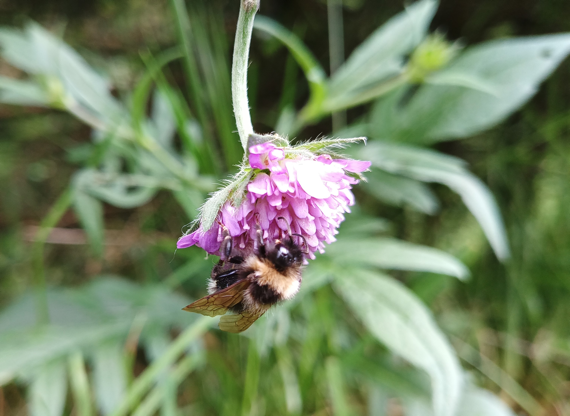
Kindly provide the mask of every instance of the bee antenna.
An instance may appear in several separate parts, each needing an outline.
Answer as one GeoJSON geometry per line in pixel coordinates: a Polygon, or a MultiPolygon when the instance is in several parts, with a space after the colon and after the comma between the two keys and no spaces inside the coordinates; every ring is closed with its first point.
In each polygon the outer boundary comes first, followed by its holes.
{"type": "Polygon", "coordinates": [[[283,217],[277,217],[277,220],[282,220],[286,223],[287,227],[288,235],[290,236],[292,235],[290,225],[288,221],[283,217]]]}
{"type": "Polygon", "coordinates": [[[306,239],[303,235],[299,234],[291,234],[291,236],[297,236],[302,239],[305,247],[305,250],[302,252],[305,254],[309,254],[309,247],[306,239]]]}

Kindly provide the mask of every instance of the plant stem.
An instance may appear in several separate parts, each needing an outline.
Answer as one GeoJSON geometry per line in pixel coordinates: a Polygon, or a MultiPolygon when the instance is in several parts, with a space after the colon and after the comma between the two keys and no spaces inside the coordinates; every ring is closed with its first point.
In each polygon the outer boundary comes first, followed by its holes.
{"type": "Polygon", "coordinates": [[[68,187],[60,196],[54,204],[47,215],[41,223],[35,239],[32,254],[32,258],[34,274],[34,283],[36,295],[36,301],[37,325],[45,324],[49,322],[49,313],[47,297],[47,287],[45,277],[45,273],[43,261],[44,253],[44,245],[52,229],[59,221],[71,205],[71,192],[68,187]]]}
{"type": "Polygon", "coordinates": [[[84,360],[81,352],[77,351],[70,356],[68,362],[71,385],[71,389],[73,394],[76,407],[76,414],[79,416],[92,416],[92,407],[90,389],[84,360]]]}
{"type": "Polygon", "coordinates": [[[241,416],[248,416],[251,412],[251,408],[255,401],[257,394],[260,373],[261,359],[254,339],[249,341],[248,356],[245,378],[244,393],[242,403],[241,416]]]}
{"type": "MultiPolygon", "coordinates": [[[[327,3],[328,28],[330,65],[330,69],[331,77],[342,64],[344,60],[344,41],[343,18],[343,5],[341,0],[328,0],[327,3]]],[[[346,111],[340,111],[332,114],[332,129],[333,133],[340,130],[346,126],[346,111]]]]}
{"type": "Polygon", "coordinates": [[[259,6],[259,0],[240,0],[240,9],[237,26],[234,47],[232,67],[232,100],[237,127],[243,149],[247,154],[247,149],[248,135],[254,133],[249,110],[247,92],[247,74],[249,55],[249,51],[253,27],[254,18],[259,6]]]}

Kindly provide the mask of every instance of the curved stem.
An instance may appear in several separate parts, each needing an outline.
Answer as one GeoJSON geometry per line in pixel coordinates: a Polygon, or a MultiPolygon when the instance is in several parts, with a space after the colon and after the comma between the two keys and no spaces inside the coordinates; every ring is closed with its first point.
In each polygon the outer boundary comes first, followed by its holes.
{"type": "Polygon", "coordinates": [[[253,27],[254,18],[259,6],[259,0],[240,0],[241,4],[237,26],[234,47],[232,67],[232,99],[235,117],[240,140],[245,152],[247,152],[247,143],[249,134],[253,134],[253,129],[249,109],[247,93],[247,74],[249,55],[249,51],[253,27]]]}

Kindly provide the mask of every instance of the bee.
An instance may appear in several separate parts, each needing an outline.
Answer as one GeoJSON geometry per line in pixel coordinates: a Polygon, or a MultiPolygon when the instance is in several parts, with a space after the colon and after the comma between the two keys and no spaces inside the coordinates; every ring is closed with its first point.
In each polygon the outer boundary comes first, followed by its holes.
{"type": "Polygon", "coordinates": [[[302,279],[302,269],[308,249],[306,239],[301,234],[292,234],[288,223],[282,216],[277,219],[287,222],[288,236],[282,240],[264,241],[261,229],[257,226],[253,252],[247,256],[233,255],[233,243],[228,231],[223,225],[224,239],[221,246],[221,258],[212,271],[208,287],[208,295],[186,306],[183,310],[213,317],[223,314],[218,325],[220,329],[227,332],[238,333],[245,331],[272,306],[282,301],[292,299],[299,290],[302,279]],[[293,236],[299,237],[306,250],[294,241],[293,236]],[[225,315],[228,311],[232,314],[225,315]]]}

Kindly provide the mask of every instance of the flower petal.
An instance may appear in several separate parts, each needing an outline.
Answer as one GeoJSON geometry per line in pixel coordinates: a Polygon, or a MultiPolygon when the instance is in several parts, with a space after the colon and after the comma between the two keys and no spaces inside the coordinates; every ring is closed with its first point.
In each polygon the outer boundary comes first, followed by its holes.
{"type": "Polygon", "coordinates": [[[366,171],[371,165],[370,161],[349,160],[343,159],[335,159],[332,161],[339,164],[346,170],[352,172],[358,173],[366,171]]]}
{"type": "Polygon", "coordinates": [[[308,161],[298,163],[296,168],[297,172],[297,179],[303,190],[309,195],[314,198],[324,199],[329,197],[330,193],[320,176],[320,173],[318,167],[318,162],[308,161]]]}
{"type": "Polygon", "coordinates": [[[267,194],[270,187],[269,180],[269,176],[265,173],[260,173],[256,175],[254,180],[248,184],[248,190],[259,195],[263,195],[267,194]]]}
{"type": "Polygon", "coordinates": [[[194,245],[198,242],[198,238],[197,237],[198,231],[195,231],[190,234],[181,237],[177,242],[177,248],[181,249],[190,247],[194,245]]]}
{"type": "Polygon", "coordinates": [[[300,218],[306,218],[308,215],[309,211],[308,207],[307,202],[306,200],[298,199],[293,199],[291,202],[291,207],[292,207],[294,211],[296,216],[300,218]]]}

